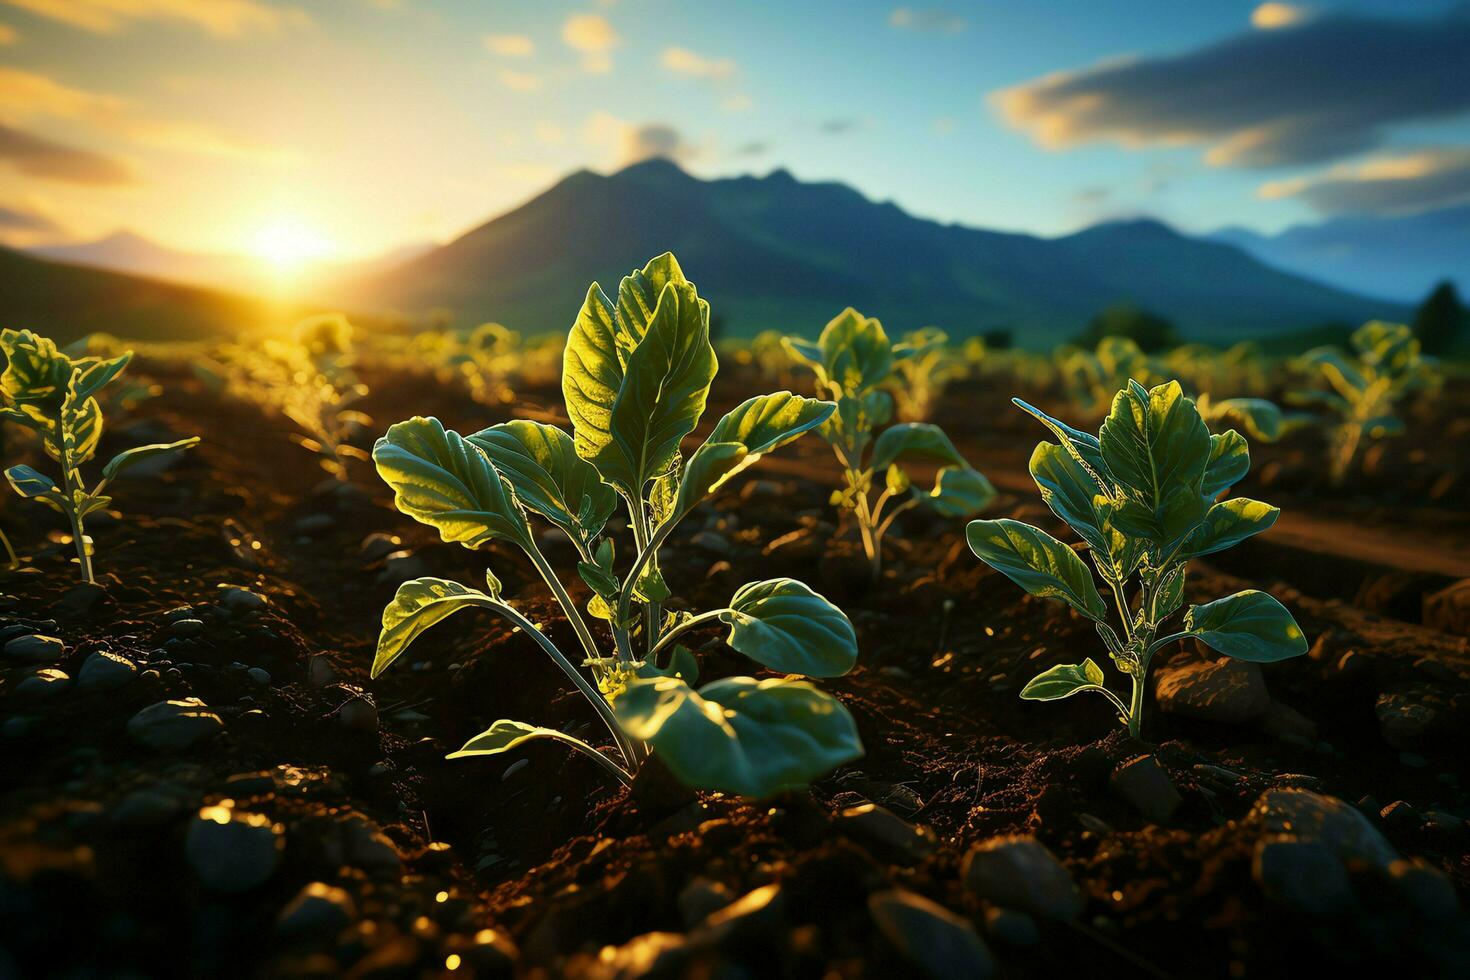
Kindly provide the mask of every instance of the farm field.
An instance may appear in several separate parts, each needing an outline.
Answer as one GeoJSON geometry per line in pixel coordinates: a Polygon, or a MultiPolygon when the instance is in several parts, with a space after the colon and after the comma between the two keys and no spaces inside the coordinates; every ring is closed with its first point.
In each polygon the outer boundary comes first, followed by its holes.
{"type": "MultiPolygon", "coordinates": [[[[718,609],[743,582],[787,577],[806,583],[852,622],[856,665],[819,683],[850,714],[864,754],[823,766],[807,787],[750,793],[697,791],[662,763],[663,742],[626,786],[584,755],[543,739],[479,759],[444,758],[498,718],[527,719],[615,753],[594,714],[526,634],[506,619],[475,610],[438,624],[374,678],[380,615],[403,583],[430,576],[477,584],[490,568],[505,599],[564,651],[579,641],[546,585],[511,540],[462,547],[402,512],[369,453],[390,422],[422,414],[466,435],[517,418],[584,431],[566,415],[560,344],[496,330],[373,339],[329,318],[261,347],[142,345],[107,408],[98,456],[199,436],[198,446],[144,460],[89,519],[96,584],[82,583],[66,518],[14,497],[0,519],[23,561],[0,577],[0,634],[6,644],[0,848],[7,885],[2,944],[18,974],[113,969],[203,975],[765,976],[1052,975],[1066,971],[1231,975],[1392,965],[1419,975],[1454,975],[1470,958],[1470,925],[1456,898],[1470,883],[1470,790],[1459,748],[1470,708],[1469,393],[1454,373],[1398,404],[1404,434],[1368,443],[1334,487],[1328,431],[1289,411],[1275,440],[1250,439],[1250,470],[1224,498],[1261,498],[1282,509],[1275,527],[1231,550],[1190,561],[1184,604],[1260,588],[1290,610],[1306,653],[1261,664],[1227,657],[1191,639],[1163,643],[1147,676],[1141,730],[1132,736],[1101,697],[1044,703],[1017,695],[1043,669],[1107,653],[1080,609],[1023,591],[966,547],[965,517],[921,503],[889,524],[876,580],[855,512],[831,506],[844,481],[827,440],[812,431],[738,472],[666,537],[657,559],[672,611],[718,609]],[[93,942],[63,945],[43,924],[62,919],[93,942]]],[[[1052,357],[929,342],[934,371],[877,378],[906,411],[940,423],[953,446],[911,464],[916,501],[955,452],[994,489],[951,506],[1079,540],[1039,498],[1027,458],[1050,433],[1009,402],[1015,396],[1087,431],[1110,411],[1086,386],[1117,355],[1144,381],[1167,362],[1113,342],[1052,357]]],[[[706,410],[681,447],[686,464],[720,418],[750,397],[787,386],[805,396],[833,374],[766,342],[723,342],[706,410]]],[[[537,544],[578,607],[596,598],[572,541],[535,518],[537,544]]],[[[753,670],[716,624],[684,634],[703,682],[753,670]]],[[[1252,395],[1283,403],[1312,365],[1251,354],[1252,395]]],[[[7,464],[51,465],[18,428],[7,445],[7,464]]],[[[1193,351],[1191,363],[1217,369],[1226,357],[1193,351]]],[[[100,337],[90,349],[111,357],[121,343],[100,337]]]]}

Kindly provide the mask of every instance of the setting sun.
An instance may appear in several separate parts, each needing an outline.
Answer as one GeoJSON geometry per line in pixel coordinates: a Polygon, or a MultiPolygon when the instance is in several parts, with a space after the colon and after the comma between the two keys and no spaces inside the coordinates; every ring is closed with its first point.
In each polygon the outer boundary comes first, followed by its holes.
{"type": "Polygon", "coordinates": [[[281,271],[289,271],[309,262],[327,257],[334,251],[334,244],[312,228],[297,220],[289,218],[279,218],[271,221],[257,230],[251,239],[250,249],[253,254],[281,271]]]}

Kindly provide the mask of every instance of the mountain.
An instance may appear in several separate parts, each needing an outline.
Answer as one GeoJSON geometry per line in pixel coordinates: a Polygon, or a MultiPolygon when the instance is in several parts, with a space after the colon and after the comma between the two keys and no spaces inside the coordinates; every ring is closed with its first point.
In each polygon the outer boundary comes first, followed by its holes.
{"type": "Polygon", "coordinates": [[[348,308],[387,307],[410,313],[448,307],[462,326],[493,318],[519,329],[564,331],[578,311],[583,285],[595,280],[611,291],[620,277],[662,251],[673,251],[731,334],[748,335],[767,327],[813,335],[847,304],[881,318],[893,332],[936,323],[960,337],[991,328],[1014,328],[1019,343],[1044,347],[1078,332],[1092,315],[1113,302],[1130,301],[1172,318],[1191,338],[1222,341],[1307,327],[1328,320],[1360,321],[1373,316],[1403,317],[1403,309],[1276,270],[1230,245],[1186,237],[1155,221],[1112,222],[1054,240],[914,218],[892,203],[876,203],[841,183],[802,183],[786,172],[703,181],[657,158],[607,176],[579,170],[529,202],[468,232],[458,239],[388,271],[349,282],[328,296],[348,308]]]}
{"type": "Polygon", "coordinates": [[[1315,224],[1296,225],[1271,236],[1236,227],[1224,228],[1210,236],[1214,240],[1235,245],[1268,263],[1339,286],[1408,302],[1419,302],[1442,278],[1457,279],[1461,289],[1470,288],[1470,204],[1413,215],[1399,216],[1342,217],[1315,224]]]}
{"type": "Polygon", "coordinates": [[[94,331],[142,341],[187,340],[236,336],[258,327],[292,323],[308,311],[294,304],[282,305],[226,292],[169,283],[110,271],[44,260],[0,247],[0,322],[8,327],[33,329],[64,344],[94,331]]]}

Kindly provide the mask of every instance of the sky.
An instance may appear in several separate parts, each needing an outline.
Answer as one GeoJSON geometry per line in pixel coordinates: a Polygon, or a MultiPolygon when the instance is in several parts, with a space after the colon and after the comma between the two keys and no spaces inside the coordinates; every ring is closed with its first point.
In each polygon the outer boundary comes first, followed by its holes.
{"type": "Polygon", "coordinates": [[[792,2],[361,0],[0,0],[0,240],[19,245],[93,238],[124,227],[178,249],[296,258],[359,259],[410,244],[446,240],[526,200],[578,167],[608,172],[649,155],[668,155],[702,178],[787,169],[803,180],[839,180],[926,218],[1054,236],[1105,219],[1151,214],[1193,233],[1238,224],[1267,232],[1345,214],[1413,214],[1470,200],[1470,7],[1450,0],[1347,0],[1301,4],[1192,0],[1014,0],[908,6],[859,0],[792,2]]]}

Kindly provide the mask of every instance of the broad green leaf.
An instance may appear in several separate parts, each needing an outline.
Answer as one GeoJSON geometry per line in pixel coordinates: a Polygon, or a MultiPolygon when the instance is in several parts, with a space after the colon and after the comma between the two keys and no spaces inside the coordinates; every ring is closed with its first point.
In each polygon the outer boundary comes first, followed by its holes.
{"type": "Polygon", "coordinates": [[[1153,624],[1158,624],[1176,611],[1182,602],[1187,573],[1187,565],[1181,560],[1179,564],[1174,565],[1164,571],[1158,578],[1153,589],[1148,595],[1148,605],[1145,611],[1146,619],[1153,624]]]}
{"type": "Polygon", "coordinates": [[[446,430],[436,418],[415,417],[391,426],[375,445],[372,455],[380,476],[395,490],[395,506],[406,515],[438,529],[443,541],[464,543],[470,549],[496,538],[504,538],[525,546],[531,540],[529,529],[513,495],[486,454],[452,430],[446,430]]]}
{"type": "Polygon", "coordinates": [[[886,469],[891,463],[909,461],[925,461],[938,463],[945,466],[959,466],[964,467],[969,465],[956,449],[949,438],[938,426],[928,423],[901,423],[889,427],[880,434],[875,443],[870,468],[876,470],[886,469]]]}
{"type": "Polygon", "coordinates": [[[52,413],[61,405],[73,374],[73,363],[50,339],[25,330],[7,329],[0,331],[0,353],[5,354],[6,366],[0,377],[0,388],[7,401],[19,405],[50,406],[52,413]]]}
{"type": "Polygon", "coordinates": [[[576,452],[584,459],[593,460],[611,444],[611,412],[624,377],[624,364],[635,343],[619,333],[614,306],[595,282],[589,288],[583,306],[569,333],[563,356],[562,388],[568,415],[573,424],[576,452]]]}
{"type": "Polygon", "coordinates": [[[1025,685],[1019,696],[1025,700],[1051,701],[1066,698],[1082,691],[1103,689],[1105,679],[1102,670],[1089,657],[1080,664],[1065,664],[1057,665],[1038,675],[1025,685]]]}
{"type": "Polygon", "coordinates": [[[449,760],[496,755],[513,749],[528,741],[539,739],[550,739],[559,741],[587,754],[598,755],[598,750],[582,740],[559,731],[508,719],[500,719],[493,723],[490,728],[467,741],[462,748],[445,756],[449,760]]]}
{"type": "Polygon", "coordinates": [[[854,630],[847,616],[833,604],[801,582],[788,578],[780,578],[743,585],[732,597],[729,608],[718,617],[731,627],[727,642],[731,647],[772,670],[818,677],[840,676],[851,670],[857,659],[857,642],[854,630]]]}
{"type": "Polygon", "coordinates": [[[849,307],[827,324],[817,341],[822,353],[823,370],[827,380],[846,394],[856,396],[886,380],[892,369],[892,345],[878,319],[866,317],[849,307]]]}
{"type": "Polygon", "coordinates": [[[1240,480],[1249,472],[1250,464],[1248,444],[1234,429],[1210,436],[1210,454],[1202,484],[1202,496],[1207,500],[1213,500],[1240,480]]]}
{"type": "Polygon", "coordinates": [[[116,455],[104,466],[102,473],[104,480],[111,480],[121,473],[146,460],[163,454],[191,448],[200,443],[200,438],[196,436],[165,444],[153,444],[132,448],[116,455]]]}
{"type": "Polygon", "coordinates": [[[516,420],[487,428],[467,437],[466,441],[483,450],[503,477],[514,487],[518,500],[529,509],[551,521],[576,540],[586,543],[599,534],[617,506],[617,493],[602,481],[595,467],[577,455],[573,438],[557,427],[529,420],[516,420]]]}
{"type": "Polygon", "coordinates": [[[1103,495],[1092,473],[1071,453],[1056,444],[1044,442],[1038,444],[1031,457],[1029,468],[1043,500],[1055,515],[1072,527],[1087,543],[1104,577],[1119,582],[1124,581],[1136,566],[1139,555],[1138,543],[1113,527],[1111,517],[1118,506],[1103,495]]]}
{"type": "Polygon", "coordinates": [[[1095,621],[1103,621],[1106,615],[1106,606],[1095,585],[1091,572],[1071,548],[1039,529],[1010,519],[972,521],[966,528],[967,541],[975,554],[1031,594],[1039,597],[1060,599],[1095,621]]]}
{"type": "Polygon", "coordinates": [[[649,661],[641,662],[636,671],[638,676],[644,678],[676,678],[691,686],[697,683],[699,675],[698,663],[694,654],[686,647],[680,644],[676,644],[666,667],[660,667],[649,661]]]}
{"type": "Polygon", "coordinates": [[[1177,556],[1180,561],[1216,553],[1232,547],[1244,540],[1268,529],[1275,523],[1280,512],[1278,508],[1253,499],[1237,497],[1216,504],[1211,507],[1204,522],[1192,532],[1181,547],[1177,556]]]}
{"type": "Polygon", "coordinates": [[[79,518],[84,518],[97,511],[105,509],[111,502],[113,497],[105,495],[94,495],[88,494],[80,497],[77,509],[79,518]]]}
{"type": "Polygon", "coordinates": [[[407,581],[399,586],[391,603],[382,611],[382,626],[370,675],[375,678],[405,651],[412,642],[426,630],[454,613],[471,606],[494,607],[497,603],[491,596],[449,580],[429,577],[407,581]]]}
{"type": "Polygon", "coordinates": [[[16,493],[25,498],[33,498],[54,494],[58,499],[62,498],[61,490],[51,478],[26,465],[16,465],[5,470],[5,476],[16,493]]]}
{"type": "Polygon", "coordinates": [[[967,466],[944,467],[937,472],[934,487],[926,494],[919,495],[918,500],[942,516],[956,519],[970,517],[983,511],[997,496],[997,491],[987,478],[977,470],[967,466]]]}
{"type": "Polygon", "coordinates": [[[1210,435],[1192,401],[1185,397],[1177,381],[1146,390],[1134,382],[1115,396],[1110,414],[1101,427],[1100,448],[1110,476],[1124,489],[1127,501],[1114,518],[1123,531],[1149,537],[1162,552],[1168,552],[1203,520],[1207,509],[1202,496],[1203,479],[1211,451],[1210,435]]]}
{"type": "MultiPolygon", "coordinates": [[[[617,310],[619,328],[635,346],[646,334],[654,317],[664,289],[668,284],[691,285],[671,252],[665,252],[649,261],[642,270],[636,271],[621,280],[618,293],[617,310]]],[[[699,301],[700,312],[707,327],[709,314],[707,302],[699,301]]]]}
{"type": "Polygon", "coordinates": [[[660,759],[681,781],[694,788],[758,798],[804,786],[842,764],[861,757],[863,750],[851,715],[840,702],[805,681],[783,678],[758,681],[748,677],[731,677],[706,685],[697,691],[677,678],[634,679],[614,703],[614,709],[626,732],[634,739],[649,742],[660,759]]]}
{"type": "Polygon", "coordinates": [[[644,483],[666,471],[675,456],[681,440],[697,426],[718,366],[693,284],[670,283],[665,287],[645,335],[627,359],[626,370],[610,416],[611,441],[591,459],[601,475],[630,498],[642,500],[644,483]]]}
{"type": "Polygon", "coordinates": [[[1012,403],[1038,420],[1054,434],[1062,446],[1090,471],[1094,481],[1107,493],[1111,493],[1111,487],[1103,485],[1107,475],[1098,438],[1091,434],[1077,429],[1050,416],[1021,399],[1013,398],[1012,403]]]}
{"type": "Polygon", "coordinates": [[[1259,663],[1274,662],[1305,654],[1309,646],[1304,635],[1289,611],[1271,595],[1255,590],[1247,590],[1207,604],[1191,606],[1185,615],[1185,631],[1219,652],[1234,658],[1259,663]]]}
{"type": "Polygon", "coordinates": [[[1230,398],[1213,403],[1213,418],[1231,418],[1237,420],[1253,438],[1272,443],[1282,435],[1284,421],[1282,411],[1275,403],[1262,398],[1230,398]]]}
{"type": "Polygon", "coordinates": [[[796,358],[810,366],[820,368],[823,364],[822,350],[819,344],[794,336],[787,336],[782,338],[783,347],[796,358]]]}
{"type": "Polygon", "coordinates": [[[134,355],[129,351],[118,357],[109,359],[85,358],[73,363],[74,373],[71,383],[79,399],[84,401],[91,397],[123,371],[134,355]]]}
{"type": "Polygon", "coordinates": [[[731,478],[758,460],[761,456],[794,440],[806,432],[823,424],[836,410],[835,403],[800,397],[786,390],[749,399],[722,417],[706,441],[686,461],[673,514],[681,517],[731,478]]]}

